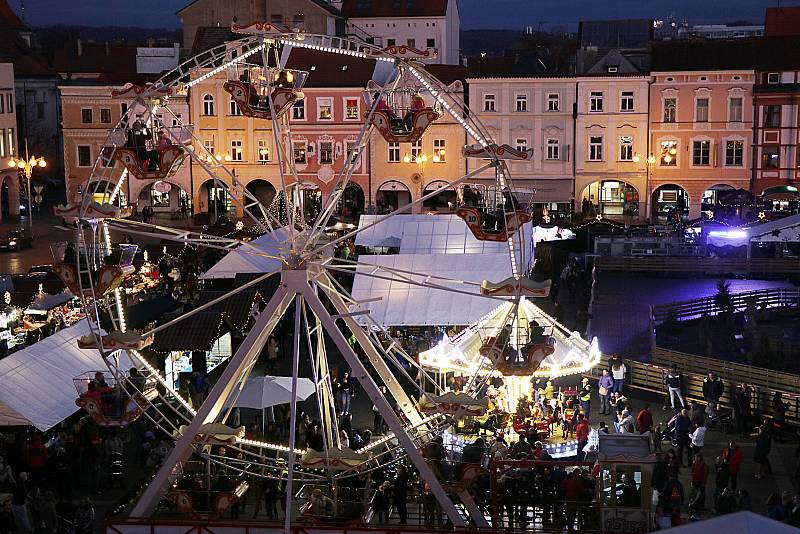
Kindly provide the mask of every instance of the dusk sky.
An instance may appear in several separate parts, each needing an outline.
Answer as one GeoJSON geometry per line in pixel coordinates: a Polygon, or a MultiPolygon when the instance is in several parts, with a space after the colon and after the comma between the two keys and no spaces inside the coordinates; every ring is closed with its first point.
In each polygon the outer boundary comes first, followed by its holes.
{"type": "MultiPolygon", "coordinates": [[[[463,29],[487,28],[522,29],[527,25],[538,26],[540,22],[545,26],[560,25],[575,28],[579,20],[630,18],[666,18],[671,15],[695,23],[707,23],[743,20],[763,23],[764,8],[779,5],[800,5],[800,0],[709,0],[699,2],[695,0],[673,0],[669,2],[659,2],[652,0],[491,0],[459,0],[459,4],[463,29]]],[[[161,27],[176,28],[180,26],[174,11],[188,4],[190,0],[25,0],[27,21],[34,26],[58,24],[95,25],[124,25],[156,28],[161,27]]],[[[11,4],[19,14],[21,0],[10,0],[11,4]]]]}

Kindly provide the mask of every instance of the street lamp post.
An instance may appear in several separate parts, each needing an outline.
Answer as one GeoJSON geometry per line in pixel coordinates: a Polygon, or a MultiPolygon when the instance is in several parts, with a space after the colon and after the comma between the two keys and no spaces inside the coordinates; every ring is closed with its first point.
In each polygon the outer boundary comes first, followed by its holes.
{"type": "Polygon", "coordinates": [[[17,168],[19,173],[23,174],[26,178],[26,182],[28,205],[29,228],[32,230],[33,207],[32,202],[30,181],[33,171],[37,166],[42,168],[46,167],[47,163],[44,157],[40,157],[30,156],[27,160],[22,158],[18,159],[11,157],[8,162],[9,168],[17,168]]]}

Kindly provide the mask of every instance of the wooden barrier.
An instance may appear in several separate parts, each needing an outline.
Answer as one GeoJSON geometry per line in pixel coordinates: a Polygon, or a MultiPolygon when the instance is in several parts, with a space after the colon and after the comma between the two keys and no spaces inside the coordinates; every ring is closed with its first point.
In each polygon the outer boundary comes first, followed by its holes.
{"type": "MultiPolygon", "coordinates": [[[[800,288],[794,287],[790,288],[775,288],[760,290],[738,292],[731,294],[731,303],[734,312],[741,312],[746,310],[749,305],[754,306],[757,311],[774,308],[781,308],[800,307],[800,288]]],[[[713,296],[682,301],[667,304],[652,305],[652,318],[656,326],[670,319],[683,320],[698,318],[704,315],[717,316],[721,311],[716,304],[713,296]]]]}
{"type": "MultiPolygon", "coordinates": [[[[624,360],[628,368],[630,387],[662,395],[666,394],[665,375],[672,365],[677,365],[684,378],[684,397],[688,400],[697,400],[704,404],[702,389],[703,380],[709,371],[713,371],[724,381],[725,391],[721,399],[722,405],[731,406],[731,395],[738,384],[747,383],[751,389],[752,397],[751,407],[753,414],[772,416],[772,397],[776,391],[780,391],[787,406],[786,421],[793,425],[800,426],[800,376],[726,361],[656,348],[653,355],[653,363],[624,360]]],[[[593,369],[590,376],[599,377],[603,369],[608,367],[610,356],[604,355],[600,364],[593,369]]]]}
{"type": "Polygon", "coordinates": [[[768,275],[800,274],[800,259],[744,258],[714,258],[680,257],[676,256],[658,257],[604,256],[597,256],[594,261],[596,268],[600,271],[631,271],[650,272],[666,274],[683,273],[691,273],[701,275],[753,274],[768,275]]]}

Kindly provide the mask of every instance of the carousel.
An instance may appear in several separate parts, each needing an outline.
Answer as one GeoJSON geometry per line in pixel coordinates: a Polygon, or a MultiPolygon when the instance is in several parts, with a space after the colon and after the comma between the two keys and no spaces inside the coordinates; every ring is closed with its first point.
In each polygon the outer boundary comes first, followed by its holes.
{"type": "Polygon", "coordinates": [[[440,375],[444,382],[452,382],[454,391],[441,404],[454,406],[453,398],[458,398],[460,403],[452,412],[463,417],[457,425],[464,434],[502,433],[512,442],[522,435],[539,439],[554,458],[575,455],[574,427],[573,420],[577,412],[581,377],[600,362],[601,354],[596,338],[586,342],[578,332],[572,332],[545,313],[531,301],[523,297],[518,303],[511,301],[502,304],[488,314],[453,337],[445,336],[438,344],[420,354],[420,364],[440,375]],[[485,406],[481,414],[475,411],[475,405],[485,406]]]}

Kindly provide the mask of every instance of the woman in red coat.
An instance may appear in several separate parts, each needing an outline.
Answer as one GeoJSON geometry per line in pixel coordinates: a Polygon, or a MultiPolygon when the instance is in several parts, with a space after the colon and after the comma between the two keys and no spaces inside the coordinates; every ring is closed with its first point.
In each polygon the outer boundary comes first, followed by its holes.
{"type": "Polygon", "coordinates": [[[740,470],[743,457],[743,454],[741,450],[735,442],[730,442],[728,447],[723,450],[722,457],[722,461],[728,464],[729,468],[731,488],[735,491],[737,490],[738,482],[738,474],[740,470]]]}

